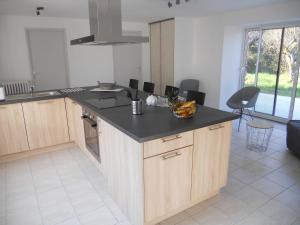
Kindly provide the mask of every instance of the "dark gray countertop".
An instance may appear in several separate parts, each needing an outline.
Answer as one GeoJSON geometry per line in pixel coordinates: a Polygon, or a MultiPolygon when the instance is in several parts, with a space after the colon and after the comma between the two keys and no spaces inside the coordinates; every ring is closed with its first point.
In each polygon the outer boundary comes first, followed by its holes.
{"type": "MultiPolygon", "coordinates": [[[[176,134],[182,132],[188,131],[208,126],[223,122],[234,120],[238,118],[238,115],[231,113],[207,107],[203,106],[199,106],[197,111],[193,118],[185,119],[179,119],[173,116],[173,115],[169,108],[163,107],[154,107],[146,106],[144,115],[132,115],[131,106],[125,106],[106,109],[99,110],[91,105],[85,100],[103,95],[103,93],[92,93],[86,92],[84,93],[68,95],[69,97],[83,106],[88,108],[96,113],[100,118],[109,123],[140,143],[176,134]]],[[[145,94],[140,92],[140,97],[145,99],[145,94]]]]}
{"type": "MultiPolygon", "coordinates": [[[[152,107],[146,106],[144,115],[132,115],[131,105],[105,109],[98,109],[89,104],[87,100],[107,95],[107,93],[94,93],[87,91],[83,92],[70,94],[63,94],[59,96],[42,97],[2,102],[0,104],[9,104],[13,103],[33,101],[65,97],[69,97],[83,106],[95,112],[100,118],[109,123],[140,143],[147,141],[172,135],[182,132],[188,131],[212,125],[219,123],[237,119],[239,115],[203,106],[199,106],[197,111],[193,118],[187,119],[181,119],[175,118],[169,108],[161,107],[152,107]]],[[[145,94],[140,93],[141,98],[145,98],[145,94]]]]}

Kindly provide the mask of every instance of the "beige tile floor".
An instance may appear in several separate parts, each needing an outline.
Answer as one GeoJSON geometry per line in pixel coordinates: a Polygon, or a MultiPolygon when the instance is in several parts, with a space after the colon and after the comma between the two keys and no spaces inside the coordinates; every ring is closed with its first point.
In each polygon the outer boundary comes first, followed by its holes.
{"type": "MultiPolygon", "coordinates": [[[[66,149],[4,164],[0,164],[0,225],[130,225],[105,190],[104,178],[79,149],[66,149]]],[[[245,146],[246,138],[246,131],[244,123],[239,133],[234,128],[230,163],[230,167],[228,184],[219,195],[193,207],[167,220],[160,223],[160,225],[273,225],[300,225],[300,161],[286,151],[285,142],[286,135],[284,126],[276,124],[271,140],[270,147],[266,153],[257,153],[247,150],[245,146]]]]}

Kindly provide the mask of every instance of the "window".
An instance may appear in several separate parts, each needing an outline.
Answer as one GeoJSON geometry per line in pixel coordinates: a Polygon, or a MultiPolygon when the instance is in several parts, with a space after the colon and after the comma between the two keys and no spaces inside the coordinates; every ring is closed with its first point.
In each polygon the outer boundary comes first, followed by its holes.
{"type": "Polygon", "coordinates": [[[289,119],[297,117],[296,114],[300,114],[300,90],[298,80],[299,73],[300,49],[300,26],[293,26],[289,27],[263,28],[246,30],[245,51],[244,61],[243,86],[258,86],[261,90],[255,109],[256,112],[267,114],[278,117],[289,119]]]}

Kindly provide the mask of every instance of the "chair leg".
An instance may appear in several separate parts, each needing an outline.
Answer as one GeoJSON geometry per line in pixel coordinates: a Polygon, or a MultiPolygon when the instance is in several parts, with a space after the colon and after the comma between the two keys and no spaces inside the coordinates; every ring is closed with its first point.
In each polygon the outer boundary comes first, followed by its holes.
{"type": "Polygon", "coordinates": [[[254,115],[254,108],[253,111],[251,111],[248,109],[250,117],[251,117],[251,120],[254,120],[253,113],[254,115]]]}
{"type": "Polygon", "coordinates": [[[240,115],[238,129],[238,133],[240,131],[240,127],[243,115],[243,109],[244,108],[240,109],[240,115]]]}

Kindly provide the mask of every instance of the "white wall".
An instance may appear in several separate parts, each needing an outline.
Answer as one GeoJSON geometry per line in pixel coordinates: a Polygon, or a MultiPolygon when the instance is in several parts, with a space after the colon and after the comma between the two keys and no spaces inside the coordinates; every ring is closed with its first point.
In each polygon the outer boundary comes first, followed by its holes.
{"type": "MultiPolygon", "coordinates": [[[[144,82],[145,81],[151,81],[150,66],[150,44],[148,43],[142,43],[142,58],[141,79],[140,84],[144,82]]],[[[140,31],[142,36],[149,36],[150,32],[149,29],[149,25],[146,23],[140,23],[128,22],[124,22],[123,25],[123,30],[130,31],[126,33],[137,33],[135,32],[129,32],[132,31],[140,31]]]]}
{"type": "Polygon", "coordinates": [[[241,67],[241,62],[243,51],[243,46],[244,30],[240,27],[230,26],[224,28],[224,35],[223,48],[221,73],[220,94],[220,99],[219,108],[226,110],[230,110],[226,104],[227,101],[236,90],[238,90],[240,86],[241,76],[240,77],[241,67]]]}
{"type": "MultiPolygon", "coordinates": [[[[89,34],[89,24],[88,20],[80,19],[74,19],[42,17],[7,16],[6,16],[0,16],[0,79],[30,79],[31,75],[30,61],[25,31],[26,28],[64,28],[66,32],[67,46],[71,86],[78,86],[93,85],[98,80],[105,82],[112,82],[114,79],[112,46],[70,46],[70,40],[80,37],[85,36],[89,34]]],[[[124,29],[142,31],[143,33],[147,33],[147,24],[131,23],[124,23],[124,29]]],[[[143,76],[148,76],[148,63],[146,56],[143,60],[143,76]]],[[[143,47],[143,51],[148,51],[146,44],[143,47]]],[[[147,54],[147,52],[143,52],[143,56],[147,54]]]]}
{"type": "MultiPolygon", "coordinates": [[[[175,65],[175,75],[177,84],[187,74],[190,74],[191,67],[193,76],[200,80],[200,90],[206,92],[206,105],[218,108],[226,109],[225,104],[227,97],[237,90],[239,80],[238,76],[243,38],[242,38],[245,27],[250,27],[262,24],[300,20],[300,1],[295,1],[282,4],[275,4],[246,10],[242,10],[214,16],[199,18],[192,22],[195,29],[184,35],[187,37],[186,45],[193,56],[192,65],[187,59],[185,61],[189,67],[175,65]],[[194,40],[192,48],[190,45],[190,40],[194,40]],[[194,38],[188,37],[193,34],[194,38]]],[[[191,19],[181,23],[181,27],[190,27],[191,19]]],[[[183,52],[181,58],[184,60],[183,56],[188,54],[185,51],[181,50],[174,55],[177,59],[176,54],[183,52]]]]}
{"type": "Polygon", "coordinates": [[[197,74],[194,74],[195,60],[195,52],[194,48],[196,45],[196,38],[195,34],[196,28],[196,24],[197,20],[192,18],[175,18],[175,38],[174,61],[174,84],[179,87],[181,80],[186,79],[193,78],[197,78],[197,74]]]}
{"type": "MultiPolygon", "coordinates": [[[[131,78],[139,80],[139,89],[143,89],[143,81],[150,81],[150,56],[149,43],[140,43],[142,44],[119,45],[113,46],[114,70],[114,76],[117,83],[121,85],[128,86],[129,82],[131,78]]],[[[125,35],[140,36],[149,36],[149,25],[140,23],[134,23],[124,23],[123,25],[128,30],[122,33],[125,35]],[[133,31],[128,31],[130,29],[133,31]],[[132,30],[139,30],[135,31],[132,30]]]]}

